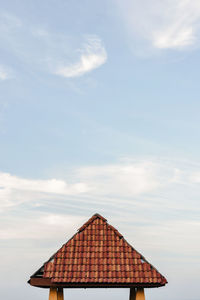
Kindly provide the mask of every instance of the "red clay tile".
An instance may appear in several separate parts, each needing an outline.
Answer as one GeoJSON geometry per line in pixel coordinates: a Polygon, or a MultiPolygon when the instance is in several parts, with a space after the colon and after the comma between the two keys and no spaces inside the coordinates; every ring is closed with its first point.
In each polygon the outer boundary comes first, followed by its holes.
{"type": "Polygon", "coordinates": [[[96,214],[87,221],[69,241],[60,248],[57,252],[48,262],[44,264],[43,278],[50,278],[52,282],[57,283],[140,283],[150,283],[163,285],[167,283],[166,279],[150,264],[146,261],[144,257],[133,248],[114,227],[108,224],[106,219],[98,214],[96,214]]]}

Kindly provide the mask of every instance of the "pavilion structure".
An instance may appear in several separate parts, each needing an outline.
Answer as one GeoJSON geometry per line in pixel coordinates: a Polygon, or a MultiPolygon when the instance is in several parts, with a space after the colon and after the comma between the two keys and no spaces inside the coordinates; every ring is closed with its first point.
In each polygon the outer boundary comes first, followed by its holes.
{"type": "Polygon", "coordinates": [[[49,289],[49,300],[63,300],[63,288],[130,288],[130,296],[129,300],[145,300],[144,288],[163,287],[167,282],[164,276],[159,273],[157,269],[150,264],[139,252],[134,249],[114,227],[108,224],[106,219],[99,214],[95,214],[78,230],[76,234],[63,245],[55,254],[51,256],[49,260],[44,263],[42,267],[33,274],[28,282],[32,286],[49,289]]]}

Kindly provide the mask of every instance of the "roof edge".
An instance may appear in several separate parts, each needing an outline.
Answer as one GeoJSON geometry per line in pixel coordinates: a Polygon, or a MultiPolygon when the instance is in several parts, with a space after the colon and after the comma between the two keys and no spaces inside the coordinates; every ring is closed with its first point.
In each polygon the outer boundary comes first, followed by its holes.
{"type": "Polygon", "coordinates": [[[164,287],[166,283],[99,283],[95,282],[87,283],[52,283],[50,279],[48,278],[29,278],[31,279],[27,282],[32,286],[43,288],[57,287],[70,288],[128,288],[132,287],[141,288],[155,288],[164,287]]]}
{"type": "Polygon", "coordinates": [[[94,221],[94,220],[98,218],[107,223],[107,219],[106,219],[102,216],[99,214],[97,213],[95,214],[86,222],[78,229],[78,232],[80,232],[84,230],[87,226],[89,226],[90,223],[94,221]]]}

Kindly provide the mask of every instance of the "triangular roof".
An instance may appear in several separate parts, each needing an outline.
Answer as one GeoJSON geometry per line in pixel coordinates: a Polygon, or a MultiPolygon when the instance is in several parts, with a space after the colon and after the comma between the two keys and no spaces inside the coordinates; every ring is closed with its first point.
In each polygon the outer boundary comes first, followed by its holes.
{"type": "Polygon", "coordinates": [[[167,282],[164,276],[159,273],[141,254],[134,249],[114,227],[108,224],[106,219],[99,214],[95,214],[79,229],[77,233],[56,252],[36,273],[31,276],[29,284],[42,287],[52,286],[75,287],[124,287],[130,286],[155,287],[164,286],[167,282]]]}

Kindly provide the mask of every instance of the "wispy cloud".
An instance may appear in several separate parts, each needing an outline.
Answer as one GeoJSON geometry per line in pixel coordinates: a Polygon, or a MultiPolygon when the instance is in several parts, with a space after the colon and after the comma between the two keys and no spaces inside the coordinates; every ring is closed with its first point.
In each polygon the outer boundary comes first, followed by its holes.
{"type": "Polygon", "coordinates": [[[91,187],[93,187],[93,191],[97,194],[106,195],[131,196],[140,195],[158,189],[162,185],[161,181],[162,183],[161,176],[167,176],[165,169],[165,174],[160,175],[162,167],[156,163],[151,161],[145,160],[147,161],[131,161],[124,163],[113,164],[101,166],[93,166],[85,168],[78,169],[78,176],[87,182],[89,182],[91,187]]]}
{"type": "MultiPolygon", "coordinates": [[[[159,203],[169,209],[178,207],[179,203],[178,199],[174,202],[173,198],[181,187],[182,191],[185,189],[198,192],[197,186],[199,181],[199,173],[191,167],[185,169],[166,161],[152,160],[124,160],[115,164],[101,165],[82,167],[71,171],[70,176],[74,181],[64,179],[66,175],[63,177],[48,179],[28,179],[2,172],[0,174],[0,206],[1,210],[18,206],[24,203],[30,203],[34,206],[46,205],[52,198],[64,204],[66,198],[68,199],[72,196],[78,201],[84,201],[88,204],[93,203],[99,203],[100,198],[102,204],[108,202],[120,205],[125,202],[134,204],[139,207],[153,207],[159,203]],[[163,194],[168,197],[168,201],[163,200],[163,194]],[[155,199],[149,201],[153,194],[155,199]]],[[[182,209],[189,209],[189,202],[184,203],[185,194],[182,198],[182,209]]],[[[70,203],[74,201],[71,198],[70,203]]]]}
{"type": "Polygon", "coordinates": [[[58,235],[62,240],[66,233],[66,228],[69,233],[73,234],[73,231],[76,231],[81,224],[86,218],[82,216],[70,215],[62,215],[50,213],[45,213],[37,215],[33,214],[32,216],[17,218],[13,217],[12,219],[7,219],[5,218],[0,230],[0,240],[21,239],[33,239],[52,238],[52,236],[58,235]]]}
{"type": "MultiPolygon", "coordinates": [[[[69,33],[63,34],[58,32],[54,32],[41,27],[23,23],[20,19],[13,15],[6,13],[0,15],[0,36],[2,43],[2,47],[7,48],[18,59],[19,63],[25,65],[31,70],[40,71],[69,78],[78,77],[98,68],[106,62],[107,58],[106,50],[100,37],[93,35],[82,34],[82,35],[73,36],[69,33]]],[[[0,70],[1,72],[1,79],[7,78],[7,73],[0,70]]]]}
{"type": "Polygon", "coordinates": [[[54,74],[62,76],[67,78],[74,77],[78,77],[83,75],[99,67],[105,63],[107,59],[107,54],[105,49],[100,39],[96,37],[97,38],[89,38],[87,42],[84,46],[82,50],[80,50],[81,53],[79,61],[74,63],[75,64],[67,65],[62,65],[55,68],[54,74]]]}
{"type": "Polygon", "coordinates": [[[84,183],[78,182],[74,184],[68,184],[63,180],[58,179],[36,180],[22,178],[6,173],[1,172],[0,175],[0,210],[14,206],[20,205],[25,202],[34,202],[46,198],[53,195],[78,195],[84,193],[88,191],[88,187],[84,183]]]}
{"type": "Polygon", "coordinates": [[[37,203],[43,199],[50,199],[52,196],[58,199],[62,196],[70,196],[89,195],[94,197],[94,202],[96,197],[118,196],[124,196],[128,197],[140,195],[157,189],[163,185],[161,182],[164,175],[166,185],[166,179],[168,176],[166,169],[165,169],[156,163],[149,161],[135,162],[114,164],[112,165],[98,166],[82,167],[73,171],[74,182],[70,183],[63,179],[55,179],[57,178],[39,180],[22,178],[6,173],[0,172],[0,206],[1,210],[24,203],[30,202],[37,203]],[[165,173],[161,175],[161,169],[165,173]]]}
{"type": "MultiPolygon", "coordinates": [[[[198,273],[194,266],[199,257],[200,244],[197,238],[200,226],[199,217],[200,210],[199,205],[200,191],[196,173],[199,167],[197,163],[195,167],[188,163],[181,163],[164,160],[148,159],[141,160],[127,159],[115,164],[83,167],[70,172],[70,176],[74,182],[68,182],[64,179],[47,179],[39,180],[22,178],[9,174],[1,173],[0,178],[0,200],[2,210],[0,236],[1,243],[16,245],[20,244],[20,251],[27,251],[29,242],[40,243],[40,252],[50,244],[54,252],[57,245],[68,240],[71,236],[88,217],[96,212],[102,213],[128,240],[134,246],[158,266],[159,262],[163,265],[163,255],[165,259],[165,267],[167,271],[169,261],[177,266],[181,263],[185,265],[186,258],[190,257],[189,262],[185,268],[192,271],[198,273]],[[45,238],[45,244],[41,243],[45,238]]],[[[179,276],[179,268],[175,271],[169,268],[169,272],[175,273],[179,276]]],[[[53,253],[49,253],[44,259],[53,253]]]]}
{"type": "Polygon", "coordinates": [[[136,1],[126,0],[122,2],[118,1],[124,19],[129,29],[134,36],[150,42],[153,47],[159,49],[177,49],[175,50],[187,49],[188,47],[195,46],[198,42],[200,27],[200,3],[196,0],[188,1],[190,0],[165,0],[161,1],[157,0],[145,1],[136,1]]]}
{"type": "MultiPolygon", "coordinates": [[[[18,270],[23,265],[24,254],[33,268],[31,273],[57,249],[62,243],[67,241],[72,235],[87,218],[96,212],[102,213],[112,225],[116,226],[132,245],[154,264],[169,278],[171,285],[178,285],[182,291],[183,281],[198,285],[200,241],[197,237],[200,229],[199,216],[200,212],[199,201],[200,196],[199,181],[199,162],[190,162],[155,159],[151,158],[141,159],[124,159],[112,164],[88,166],[76,168],[68,173],[64,170],[54,171],[55,175],[53,179],[29,179],[2,172],[0,174],[0,196],[1,214],[0,239],[2,244],[1,251],[2,257],[9,257],[9,261],[3,261],[3,265],[6,271],[12,257],[14,267],[18,270]],[[187,279],[180,279],[184,271],[187,279]],[[15,248],[15,256],[12,252],[15,248]]],[[[23,272],[28,272],[25,266],[23,272]]],[[[168,289],[166,299],[169,295],[168,289]]]]}

